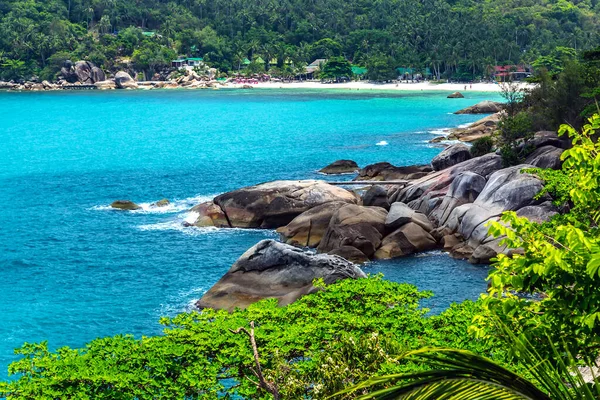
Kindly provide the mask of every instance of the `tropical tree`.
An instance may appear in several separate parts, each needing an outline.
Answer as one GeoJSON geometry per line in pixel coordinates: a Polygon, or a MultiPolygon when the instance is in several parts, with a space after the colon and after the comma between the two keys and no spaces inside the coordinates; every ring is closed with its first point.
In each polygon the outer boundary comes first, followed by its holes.
{"type": "MultiPolygon", "coordinates": [[[[357,400],[441,400],[445,399],[462,400],[597,400],[600,396],[600,385],[589,385],[578,366],[577,360],[567,351],[559,351],[550,344],[553,349],[553,360],[546,359],[536,352],[524,336],[517,337],[506,327],[499,324],[499,328],[506,337],[506,343],[517,356],[526,369],[528,377],[516,373],[492,360],[469,351],[445,348],[426,348],[406,353],[401,359],[430,367],[427,371],[404,374],[393,374],[373,378],[339,393],[340,396],[355,392],[357,400]]],[[[593,368],[589,368],[593,378],[593,368]]]]}

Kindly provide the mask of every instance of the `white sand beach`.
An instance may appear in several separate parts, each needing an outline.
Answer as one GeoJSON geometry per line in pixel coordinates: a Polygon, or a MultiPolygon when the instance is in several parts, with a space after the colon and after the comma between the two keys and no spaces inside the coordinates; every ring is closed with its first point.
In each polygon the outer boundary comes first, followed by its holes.
{"type": "MultiPolygon", "coordinates": [[[[327,89],[350,90],[378,90],[417,91],[443,91],[468,93],[469,91],[480,92],[497,92],[501,91],[501,86],[496,83],[476,83],[470,84],[448,83],[432,83],[428,82],[410,83],[388,83],[382,84],[367,82],[325,83],[314,81],[288,83],[280,82],[260,82],[251,86],[257,88],[283,89],[287,88],[296,89],[327,89]]],[[[229,83],[228,87],[240,88],[245,84],[237,84],[229,83]]],[[[531,85],[523,82],[520,87],[526,88],[531,85]]]]}

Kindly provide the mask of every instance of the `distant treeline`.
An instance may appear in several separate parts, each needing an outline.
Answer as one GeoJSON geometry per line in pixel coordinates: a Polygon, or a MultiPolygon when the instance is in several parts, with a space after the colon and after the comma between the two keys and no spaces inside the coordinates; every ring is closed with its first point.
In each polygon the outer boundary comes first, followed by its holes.
{"type": "Polygon", "coordinates": [[[600,6],[597,0],[568,1],[562,0],[425,0],[417,1],[395,0],[120,0],[0,0],[0,79],[30,78],[53,79],[66,59],[91,61],[109,70],[128,65],[136,71],[154,73],[170,65],[170,61],[180,55],[203,57],[207,63],[223,71],[235,71],[259,58],[268,62],[249,66],[253,70],[276,68],[283,74],[292,74],[315,59],[342,56],[363,67],[384,64],[430,72],[437,78],[471,79],[488,76],[495,65],[532,63],[541,56],[551,56],[556,48],[589,49],[600,45],[600,6]]]}

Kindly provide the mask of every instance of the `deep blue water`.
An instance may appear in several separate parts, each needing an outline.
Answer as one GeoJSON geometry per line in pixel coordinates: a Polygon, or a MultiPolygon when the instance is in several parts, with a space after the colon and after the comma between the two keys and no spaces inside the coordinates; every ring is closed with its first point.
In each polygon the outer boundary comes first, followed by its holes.
{"type": "MultiPolygon", "coordinates": [[[[428,162],[441,150],[426,143],[433,131],[474,121],[479,117],[450,113],[484,99],[497,99],[498,95],[469,93],[465,99],[445,99],[446,93],[425,92],[407,93],[265,90],[246,91],[182,91],[54,93],[0,93],[0,379],[6,377],[6,365],[15,358],[12,350],[25,342],[48,340],[51,347],[79,346],[96,337],[124,333],[152,335],[160,333],[159,317],[184,311],[222,276],[239,255],[259,240],[277,236],[271,231],[181,229],[188,207],[224,191],[269,180],[323,178],[314,171],[337,159],[350,158],[362,165],[386,160],[400,166],[428,162]],[[165,212],[116,212],[105,209],[114,199],[129,199],[146,204],[165,197],[175,201],[165,212]]],[[[368,265],[365,272],[383,272],[388,279],[416,284],[420,288],[434,291],[436,295],[425,304],[437,312],[453,301],[476,298],[485,288],[486,270],[436,253],[368,265]]]]}

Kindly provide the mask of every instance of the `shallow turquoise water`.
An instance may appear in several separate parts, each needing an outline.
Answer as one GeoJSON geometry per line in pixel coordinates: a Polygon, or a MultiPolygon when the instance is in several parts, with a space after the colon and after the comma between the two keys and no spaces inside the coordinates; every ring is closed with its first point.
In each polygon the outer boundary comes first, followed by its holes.
{"type": "MultiPolygon", "coordinates": [[[[25,342],[48,340],[53,349],[62,345],[79,346],[96,337],[121,333],[160,334],[159,317],[184,311],[212,285],[246,249],[261,239],[276,236],[271,231],[197,230],[180,228],[188,207],[227,190],[274,179],[323,178],[314,171],[339,158],[350,158],[362,165],[385,160],[398,165],[426,163],[441,150],[426,143],[436,130],[475,121],[477,116],[454,115],[450,112],[485,99],[497,99],[497,95],[468,93],[466,99],[445,99],[446,93],[425,92],[409,93],[254,90],[250,91],[182,91],[54,93],[0,93],[0,318],[0,379],[6,376],[6,365],[15,358],[12,350],[25,342]],[[175,201],[172,207],[161,213],[148,212],[120,213],[105,209],[114,199],[130,199],[144,204],[165,197],[175,201]]],[[[372,264],[364,269],[368,272],[383,272],[388,279],[410,282],[437,295],[425,304],[437,312],[451,302],[476,297],[484,290],[486,271],[436,252],[423,256],[372,264]]]]}

